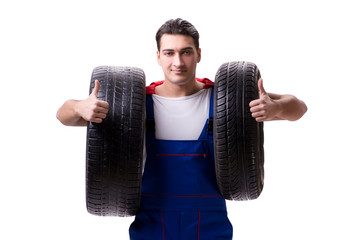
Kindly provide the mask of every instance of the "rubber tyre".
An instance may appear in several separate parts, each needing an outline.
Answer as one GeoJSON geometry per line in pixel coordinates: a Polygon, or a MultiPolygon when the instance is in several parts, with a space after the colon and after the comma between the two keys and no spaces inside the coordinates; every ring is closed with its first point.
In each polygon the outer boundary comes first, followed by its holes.
{"type": "Polygon", "coordinates": [[[141,184],[143,167],[143,159],[145,112],[145,76],[143,71],[137,68],[104,66],[94,68],[92,74],[90,88],[91,94],[96,78],[100,83],[100,89],[98,95],[98,99],[109,102],[109,112],[103,122],[99,124],[89,122],[87,129],[86,166],[86,193],[87,209],[89,213],[99,216],[118,216],[123,217],[136,215],[140,205],[141,184]]]}
{"type": "Polygon", "coordinates": [[[264,138],[262,122],[258,123],[251,115],[249,104],[252,100],[259,98],[258,84],[257,83],[260,76],[259,70],[255,64],[241,61],[225,63],[219,68],[216,75],[214,91],[214,142],[215,164],[218,188],[225,199],[232,200],[250,200],[258,198],[263,189],[264,179],[264,151],[263,146],[264,138]]]}

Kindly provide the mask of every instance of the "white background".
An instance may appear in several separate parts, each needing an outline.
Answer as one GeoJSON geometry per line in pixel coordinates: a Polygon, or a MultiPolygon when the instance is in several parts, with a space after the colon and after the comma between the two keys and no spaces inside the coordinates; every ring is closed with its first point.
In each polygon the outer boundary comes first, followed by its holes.
{"type": "Polygon", "coordinates": [[[358,103],[360,39],[359,35],[360,9],[355,0],[267,1],[193,1],[119,1],[103,0],[69,1],[13,0],[0,2],[1,115],[0,216],[0,239],[128,239],[128,226],[134,218],[106,218],[89,215],[85,207],[85,151],[86,129],[62,126],[55,117],[57,109],[69,98],[83,99],[87,97],[92,68],[101,65],[136,66],[144,69],[148,82],[163,79],[162,72],[156,61],[156,45],[154,37],[157,30],[167,19],[179,17],[189,20],[199,30],[202,60],[198,67],[198,77],[207,77],[213,79],[218,68],[224,62],[240,60],[252,61],[260,67],[266,91],[293,94],[306,102],[309,110],[303,118],[296,122],[269,122],[265,124],[265,148],[266,168],[265,189],[258,200],[246,202],[228,202],[229,217],[234,227],[234,239],[258,240],[263,239],[287,240],[292,239],[359,239],[360,207],[359,181],[360,159],[358,155],[359,143],[358,103]]]}

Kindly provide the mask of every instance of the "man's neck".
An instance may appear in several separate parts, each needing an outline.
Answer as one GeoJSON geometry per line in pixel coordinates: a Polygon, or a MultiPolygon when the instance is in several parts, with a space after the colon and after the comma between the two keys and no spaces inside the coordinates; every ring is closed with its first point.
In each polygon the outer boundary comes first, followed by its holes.
{"type": "Polygon", "coordinates": [[[155,88],[155,94],[160,96],[172,98],[187,96],[191,95],[203,89],[204,84],[194,79],[194,81],[192,81],[186,84],[181,85],[175,84],[169,81],[165,80],[163,84],[155,88]]]}

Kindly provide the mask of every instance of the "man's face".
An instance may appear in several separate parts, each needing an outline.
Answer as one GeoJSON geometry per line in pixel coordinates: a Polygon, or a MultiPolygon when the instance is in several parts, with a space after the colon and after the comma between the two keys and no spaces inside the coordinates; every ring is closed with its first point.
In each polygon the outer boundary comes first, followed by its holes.
{"type": "Polygon", "coordinates": [[[162,67],[165,76],[165,80],[169,81],[174,84],[182,85],[195,80],[196,70],[196,66],[199,61],[200,63],[201,55],[201,49],[196,50],[193,39],[192,37],[178,34],[174,35],[170,34],[165,34],[161,37],[160,44],[160,49],[157,53],[158,64],[162,67]]]}

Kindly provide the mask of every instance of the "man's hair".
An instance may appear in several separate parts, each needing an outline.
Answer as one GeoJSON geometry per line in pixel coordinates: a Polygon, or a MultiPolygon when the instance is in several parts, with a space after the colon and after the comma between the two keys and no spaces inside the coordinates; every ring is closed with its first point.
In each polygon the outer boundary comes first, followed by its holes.
{"type": "Polygon", "coordinates": [[[165,34],[179,34],[189,36],[193,38],[196,50],[200,49],[199,48],[199,34],[195,27],[190,23],[187,21],[180,18],[176,18],[178,19],[173,19],[169,20],[162,25],[159,29],[156,34],[156,37],[157,47],[160,52],[160,43],[161,37],[165,34]]]}

